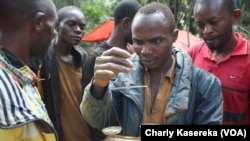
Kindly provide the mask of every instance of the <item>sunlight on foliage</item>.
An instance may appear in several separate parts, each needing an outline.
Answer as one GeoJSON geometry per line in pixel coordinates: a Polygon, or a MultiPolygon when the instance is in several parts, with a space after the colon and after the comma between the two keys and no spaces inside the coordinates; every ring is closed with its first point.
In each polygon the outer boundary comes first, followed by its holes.
{"type": "Polygon", "coordinates": [[[87,21],[86,33],[98,26],[102,23],[111,18],[112,18],[113,8],[117,1],[115,0],[93,0],[89,1],[86,1],[82,2],[81,7],[80,7],[83,11],[85,14],[87,21]]]}

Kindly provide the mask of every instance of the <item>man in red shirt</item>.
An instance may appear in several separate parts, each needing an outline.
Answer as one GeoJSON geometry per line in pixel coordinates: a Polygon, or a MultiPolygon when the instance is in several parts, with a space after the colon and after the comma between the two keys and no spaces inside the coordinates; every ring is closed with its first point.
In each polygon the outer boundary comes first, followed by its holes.
{"type": "Polygon", "coordinates": [[[233,26],[239,19],[241,15],[241,11],[237,7],[235,0],[197,0],[194,9],[194,18],[197,25],[200,33],[204,40],[189,48],[188,52],[192,58],[195,65],[204,69],[212,73],[218,77],[222,83],[222,87],[224,102],[223,124],[231,124],[235,125],[244,124],[250,124],[250,54],[250,44],[248,40],[243,37],[240,33],[234,32],[233,26]]]}

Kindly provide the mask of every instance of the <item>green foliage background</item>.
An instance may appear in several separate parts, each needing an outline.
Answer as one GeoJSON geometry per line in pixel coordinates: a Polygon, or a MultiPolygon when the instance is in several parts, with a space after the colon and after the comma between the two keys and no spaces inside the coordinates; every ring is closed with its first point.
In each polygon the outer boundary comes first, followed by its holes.
{"type": "MultiPolygon", "coordinates": [[[[113,17],[113,12],[115,5],[121,0],[53,0],[56,5],[57,9],[58,9],[66,5],[75,5],[81,8],[85,15],[87,19],[87,24],[86,31],[87,33],[98,26],[105,21],[113,17]]],[[[192,23],[194,22],[193,17],[193,8],[195,0],[137,0],[143,5],[149,3],[153,1],[160,2],[160,3],[168,5],[172,10],[175,16],[176,21],[177,23],[176,27],[180,29],[189,31],[198,36],[197,27],[196,29],[196,24],[192,23]]],[[[240,31],[246,38],[250,39],[250,0],[236,0],[242,12],[242,16],[240,20],[237,24],[237,26],[240,31]]],[[[88,44],[87,42],[87,46],[89,46],[88,44]]]]}

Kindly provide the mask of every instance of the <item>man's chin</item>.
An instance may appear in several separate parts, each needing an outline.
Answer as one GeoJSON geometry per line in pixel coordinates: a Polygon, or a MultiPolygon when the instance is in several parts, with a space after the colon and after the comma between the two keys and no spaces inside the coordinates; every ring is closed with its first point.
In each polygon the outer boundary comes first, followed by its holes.
{"type": "Polygon", "coordinates": [[[206,45],[211,49],[216,49],[216,46],[214,42],[209,41],[205,41],[206,45]]]}
{"type": "Polygon", "coordinates": [[[208,44],[207,45],[211,50],[215,50],[219,49],[219,47],[214,45],[208,44]]]}

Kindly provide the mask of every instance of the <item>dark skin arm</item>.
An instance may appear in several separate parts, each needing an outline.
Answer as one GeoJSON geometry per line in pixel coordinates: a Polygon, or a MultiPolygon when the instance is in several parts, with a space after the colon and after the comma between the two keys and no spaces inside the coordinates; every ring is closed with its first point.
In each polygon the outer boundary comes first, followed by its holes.
{"type": "Polygon", "coordinates": [[[118,75],[120,72],[124,73],[128,73],[133,66],[133,64],[130,60],[126,59],[128,58],[132,55],[129,52],[119,48],[115,47],[112,48],[104,52],[103,53],[102,55],[96,58],[94,74],[94,78],[93,83],[91,90],[91,91],[93,95],[96,99],[102,99],[104,95],[104,93],[109,83],[109,80],[114,77],[118,75]]]}

